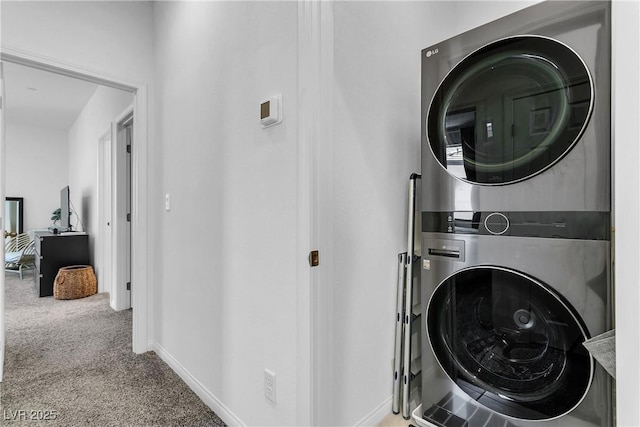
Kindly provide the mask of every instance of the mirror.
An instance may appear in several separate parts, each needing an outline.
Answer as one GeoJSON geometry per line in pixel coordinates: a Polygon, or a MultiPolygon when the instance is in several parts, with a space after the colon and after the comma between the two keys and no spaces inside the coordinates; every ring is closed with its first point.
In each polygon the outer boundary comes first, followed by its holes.
{"type": "Polygon", "coordinates": [[[24,203],[24,199],[20,197],[6,197],[5,206],[5,229],[4,234],[5,238],[23,233],[24,203]]]}

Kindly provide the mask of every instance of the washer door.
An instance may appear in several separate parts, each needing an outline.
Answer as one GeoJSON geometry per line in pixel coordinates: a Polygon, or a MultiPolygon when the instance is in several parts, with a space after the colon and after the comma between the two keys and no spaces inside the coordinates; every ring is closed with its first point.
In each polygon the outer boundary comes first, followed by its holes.
{"type": "Polygon", "coordinates": [[[581,136],[589,120],[593,105],[593,83],[586,65],[572,49],[558,41],[540,36],[518,36],[496,41],[472,53],[455,66],[441,83],[432,100],[427,117],[427,137],[431,150],[438,161],[450,174],[465,181],[487,185],[502,185],[526,179],[547,169],[568,153],[581,136]]]}
{"type": "Polygon", "coordinates": [[[482,266],[462,270],[441,283],[433,293],[427,309],[427,327],[430,344],[439,363],[448,376],[468,395],[486,407],[504,415],[522,419],[537,420],[556,418],[569,412],[580,403],[589,389],[594,369],[592,358],[582,344],[588,337],[586,329],[570,305],[547,286],[521,273],[503,268],[482,266]]]}

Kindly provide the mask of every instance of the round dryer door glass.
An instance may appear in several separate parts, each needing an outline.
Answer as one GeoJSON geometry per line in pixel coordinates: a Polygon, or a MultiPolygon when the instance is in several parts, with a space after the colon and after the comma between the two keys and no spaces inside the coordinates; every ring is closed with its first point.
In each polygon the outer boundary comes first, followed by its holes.
{"type": "Polygon", "coordinates": [[[540,420],[555,418],[569,412],[581,402],[591,383],[594,368],[592,358],[582,344],[587,338],[586,329],[570,305],[548,287],[516,271],[495,267],[473,267],[456,273],[438,286],[431,298],[427,311],[427,327],[430,344],[439,363],[448,376],[466,393],[481,404],[501,414],[521,419],[540,420]]]}
{"type": "Polygon", "coordinates": [[[463,180],[484,185],[501,185],[519,181],[540,173],[561,159],[576,144],[589,120],[593,104],[593,84],[587,67],[578,55],[567,46],[555,40],[538,36],[519,36],[505,39],[489,44],[469,55],[453,68],[441,83],[432,100],[427,118],[427,135],[430,147],[437,160],[449,173],[463,180]]]}

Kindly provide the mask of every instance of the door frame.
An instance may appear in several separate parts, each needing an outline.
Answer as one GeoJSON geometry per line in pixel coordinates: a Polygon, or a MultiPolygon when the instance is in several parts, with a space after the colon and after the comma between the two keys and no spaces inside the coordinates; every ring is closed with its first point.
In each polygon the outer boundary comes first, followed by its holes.
{"type": "MultiPolygon", "coordinates": [[[[0,200],[5,200],[5,146],[5,102],[4,83],[3,64],[0,60],[0,200]]],[[[0,278],[0,384],[3,379],[3,373],[5,349],[5,264],[2,263],[0,278]]],[[[4,230],[5,213],[3,208],[0,215],[0,219],[1,229],[4,230]]],[[[4,244],[0,250],[4,259],[4,244]]]]}
{"type": "MultiPolygon", "coordinates": [[[[79,67],[36,54],[3,46],[0,56],[1,61],[9,62],[79,79],[101,85],[127,91],[134,95],[133,107],[136,120],[134,124],[134,143],[132,147],[132,168],[134,172],[132,179],[132,249],[131,253],[132,267],[132,280],[136,285],[132,290],[136,304],[136,309],[133,313],[132,328],[132,350],[138,354],[145,353],[151,349],[149,329],[150,299],[148,286],[149,266],[147,258],[148,248],[147,212],[148,202],[148,127],[149,117],[148,94],[148,84],[79,67]]],[[[0,316],[0,332],[2,352],[1,359],[4,354],[4,316],[0,316]]],[[[4,313],[4,283],[0,278],[0,314],[4,313]]],[[[5,167],[0,165],[0,183],[4,182],[5,167]]],[[[4,148],[4,137],[0,143],[0,153],[4,148]]]]}
{"type": "Polygon", "coordinates": [[[111,154],[112,158],[112,234],[113,238],[112,253],[112,288],[113,292],[112,303],[112,308],[118,311],[132,308],[132,291],[127,289],[127,282],[133,282],[130,270],[132,266],[131,253],[131,235],[132,223],[125,218],[130,211],[127,200],[130,196],[131,182],[128,175],[133,169],[129,162],[127,150],[127,137],[125,128],[132,120],[135,127],[135,119],[134,106],[130,105],[114,120],[112,127],[114,135],[111,154]]]}
{"type": "Polygon", "coordinates": [[[334,424],[335,382],[335,356],[332,351],[334,338],[334,314],[333,229],[331,209],[333,205],[333,93],[334,83],[333,60],[334,47],[333,30],[333,2],[320,2],[313,0],[298,0],[298,132],[299,136],[298,151],[299,176],[298,181],[298,247],[300,258],[298,262],[299,289],[298,294],[298,385],[297,424],[315,426],[334,424]],[[306,257],[310,250],[319,250],[319,266],[310,267],[306,257]]]}
{"type": "Polygon", "coordinates": [[[96,258],[100,261],[99,266],[101,267],[97,270],[98,280],[98,292],[108,292],[110,295],[110,302],[112,309],[114,306],[114,295],[112,291],[112,267],[113,263],[112,252],[112,189],[112,152],[113,138],[112,125],[98,141],[98,172],[97,176],[98,182],[97,188],[98,192],[98,234],[97,241],[101,243],[96,246],[96,258]]]}

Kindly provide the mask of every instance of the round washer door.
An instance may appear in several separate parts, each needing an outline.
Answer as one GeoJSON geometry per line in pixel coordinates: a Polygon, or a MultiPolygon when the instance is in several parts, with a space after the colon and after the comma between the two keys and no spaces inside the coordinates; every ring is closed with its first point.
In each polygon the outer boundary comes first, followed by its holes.
{"type": "Polygon", "coordinates": [[[484,406],[506,416],[530,420],[542,420],[556,418],[569,412],[581,402],[588,390],[593,376],[593,360],[582,344],[589,337],[586,329],[572,307],[546,285],[518,272],[500,267],[481,266],[462,270],[442,282],[433,293],[427,309],[427,324],[428,336],[434,355],[445,372],[464,392],[484,406]]]}
{"type": "Polygon", "coordinates": [[[590,118],[594,100],[593,83],[588,69],[580,57],[566,45],[556,40],[540,36],[516,36],[497,41],[483,47],[469,55],[454,67],[441,83],[431,102],[427,117],[427,137],[432,153],[440,164],[452,175],[465,181],[485,185],[502,185],[524,180],[549,168],[569,152],[579,139],[590,118]]]}

